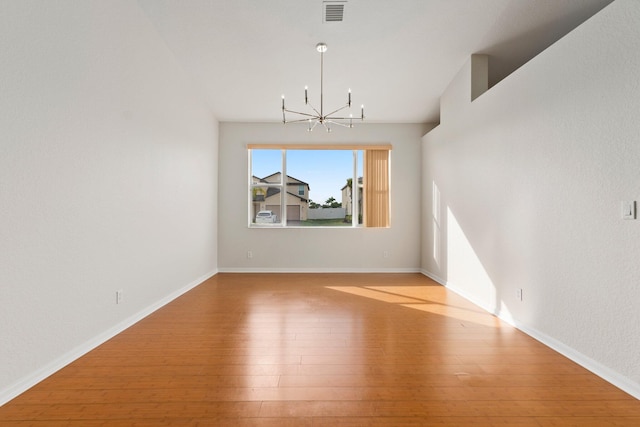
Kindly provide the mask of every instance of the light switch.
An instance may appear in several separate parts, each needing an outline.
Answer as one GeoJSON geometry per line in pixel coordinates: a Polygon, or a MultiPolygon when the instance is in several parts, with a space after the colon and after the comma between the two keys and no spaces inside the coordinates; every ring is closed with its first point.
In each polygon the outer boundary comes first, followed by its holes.
{"type": "Polygon", "coordinates": [[[622,204],[622,218],[625,219],[635,219],[636,217],[636,202],[634,201],[623,201],[622,204]]]}

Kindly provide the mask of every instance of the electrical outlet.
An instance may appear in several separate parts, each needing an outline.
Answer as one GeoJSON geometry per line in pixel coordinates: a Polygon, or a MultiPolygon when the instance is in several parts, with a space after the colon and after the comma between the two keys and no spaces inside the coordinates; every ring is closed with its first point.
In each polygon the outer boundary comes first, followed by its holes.
{"type": "Polygon", "coordinates": [[[120,304],[122,302],[123,294],[123,290],[117,290],[116,293],[116,304],[120,304]]]}
{"type": "Polygon", "coordinates": [[[516,296],[519,301],[523,301],[523,290],[520,288],[519,287],[516,291],[516,296]]]}
{"type": "Polygon", "coordinates": [[[383,257],[385,258],[389,258],[390,256],[390,252],[388,251],[383,251],[383,257]]]}
{"type": "Polygon", "coordinates": [[[252,251],[248,251],[247,253],[247,257],[248,259],[252,259],[253,258],[253,254],[252,251]]]}

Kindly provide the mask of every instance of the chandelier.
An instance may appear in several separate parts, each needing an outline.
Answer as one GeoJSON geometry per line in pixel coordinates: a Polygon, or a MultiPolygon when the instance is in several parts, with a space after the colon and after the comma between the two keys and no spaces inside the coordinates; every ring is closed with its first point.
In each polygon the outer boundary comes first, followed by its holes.
{"type": "Polygon", "coordinates": [[[316,50],[321,54],[320,79],[320,108],[319,110],[309,103],[308,94],[308,88],[306,85],[304,94],[305,104],[309,106],[311,111],[307,113],[288,109],[285,106],[285,96],[282,94],[282,107],[283,123],[308,122],[308,131],[311,131],[319,124],[323,125],[327,132],[331,132],[331,125],[333,124],[345,127],[352,128],[354,119],[364,120],[364,105],[361,106],[361,113],[359,117],[354,117],[350,113],[348,117],[337,114],[343,110],[351,107],[351,91],[349,88],[346,104],[326,114],[325,115],[323,101],[323,56],[327,49],[326,43],[317,43],[316,50]],[[296,114],[303,117],[292,120],[287,120],[286,113],[296,114]]]}

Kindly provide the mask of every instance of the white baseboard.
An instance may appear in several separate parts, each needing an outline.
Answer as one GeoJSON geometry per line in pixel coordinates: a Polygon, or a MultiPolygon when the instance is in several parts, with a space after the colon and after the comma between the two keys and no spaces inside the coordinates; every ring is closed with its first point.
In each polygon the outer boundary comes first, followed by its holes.
{"type": "Polygon", "coordinates": [[[521,323],[516,320],[514,326],[523,332],[551,348],[605,380],[639,400],[640,398],[640,384],[635,382],[600,363],[590,358],[561,342],[535,329],[521,323]]]}
{"type": "MultiPolygon", "coordinates": [[[[425,270],[415,269],[267,269],[232,269],[222,268],[206,274],[149,306],[119,323],[113,327],[72,350],[33,373],[0,391],[0,407],[54,373],[118,334],[147,316],[205,281],[219,272],[246,273],[390,273],[421,273],[477,305],[490,313],[495,314],[493,309],[479,304],[463,292],[436,275],[425,270]]],[[[636,398],[640,400],[640,385],[559,341],[516,320],[498,315],[498,317],[580,365],[636,398]]]]}
{"type": "Polygon", "coordinates": [[[422,271],[417,268],[236,268],[233,267],[229,268],[219,268],[218,273],[419,273],[422,271]]]}
{"type": "Polygon", "coordinates": [[[434,274],[424,269],[421,269],[420,272],[421,273],[427,277],[446,287],[446,280],[445,280],[434,274]]]}
{"type": "Polygon", "coordinates": [[[97,347],[175,299],[217,274],[217,269],[204,275],[185,286],[177,290],[135,314],[120,322],[106,331],[94,337],[88,341],[78,346],[29,375],[6,387],[0,391],[0,407],[38,383],[97,347]]]}
{"type": "Polygon", "coordinates": [[[423,269],[421,273],[442,285],[483,309],[515,327],[521,331],[573,361],[598,376],[624,391],[637,399],[640,399],[640,384],[637,383],[594,360],[552,337],[524,324],[513,318],[510,314],[504,313],[497,313],[495,307],[487,307],[467,294],[463,290],[451,283],[423,269]]]}

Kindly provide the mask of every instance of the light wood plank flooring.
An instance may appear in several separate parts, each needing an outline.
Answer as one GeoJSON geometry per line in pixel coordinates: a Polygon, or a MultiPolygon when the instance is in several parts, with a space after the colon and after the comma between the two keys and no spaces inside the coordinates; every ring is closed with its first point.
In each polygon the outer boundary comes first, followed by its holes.
{"type": "Polygon", "coordinates": [[[315,426],[628,426],[640,427],[640,402],[548,348],[421,275],[417,274],[219,274],[104,344],[0,408],[0,426],[315,426]]]}

